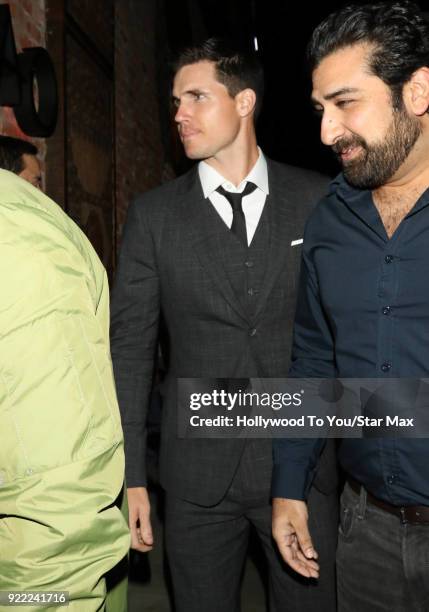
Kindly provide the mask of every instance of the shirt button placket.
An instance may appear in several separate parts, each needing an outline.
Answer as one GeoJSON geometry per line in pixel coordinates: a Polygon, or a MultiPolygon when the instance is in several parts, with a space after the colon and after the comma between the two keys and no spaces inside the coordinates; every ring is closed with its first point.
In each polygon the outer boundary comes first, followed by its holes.
{"type": "MultiPolygon", "coordinates": [[[[380,364],[380,369],[383,374],[389,374],[392,369],[392,356],[389,349],[392,345],[392,335],[393,331],[391,318],[392,312],[392,306],[381,303],[379,311],[382,317],[379,323],[380,327],[380,332],[378,346],[378,350],[381,354],[385,353],[385,360],[380,364]]],[[[395,300],[395,288],[396,284],[395,279],[398,270],[390,265],[395,262],[395,256],[390,253],[384,254],[384,264],[390,267],[382,272],[380,287],[379,297],[391,300],[395,300]]]]}

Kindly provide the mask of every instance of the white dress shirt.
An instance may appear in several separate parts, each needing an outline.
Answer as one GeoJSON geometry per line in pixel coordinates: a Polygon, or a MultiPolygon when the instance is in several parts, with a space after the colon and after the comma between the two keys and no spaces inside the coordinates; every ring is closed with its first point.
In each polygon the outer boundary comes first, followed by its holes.
{"type": "Polygon", "coordinates": [[[211,203],[227,226],[231,228],[233,217],[232,207],[227,199],[215,190],[221,185],[227,191],[235,193],[241,193],[244,189],[248,180],[255,184],[257,188],[250,194],[244,197],[242,201],[242,206],[245,218],[248,243],[250,245],[257,227],[265,204],[266,198],[269,193],[267,163],[262,151],[258,146],[259,155],[258,159],[249,173],[237,187],[227,180],[216,170],[210,165],[203,161],[199,162],[198,169],[199,175],[204,195],[204,197],[209,199],[211,203]]]}

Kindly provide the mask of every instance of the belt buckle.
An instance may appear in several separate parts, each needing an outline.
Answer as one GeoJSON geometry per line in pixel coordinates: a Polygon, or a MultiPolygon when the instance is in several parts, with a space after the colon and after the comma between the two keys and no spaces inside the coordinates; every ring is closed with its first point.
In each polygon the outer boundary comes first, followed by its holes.
{"type": "Polygon", "coordinates": [[[406,517],[405,514],[405,507],[400,507],[401,523],[403,524],[407,524],[409,522],[406,517]]]}

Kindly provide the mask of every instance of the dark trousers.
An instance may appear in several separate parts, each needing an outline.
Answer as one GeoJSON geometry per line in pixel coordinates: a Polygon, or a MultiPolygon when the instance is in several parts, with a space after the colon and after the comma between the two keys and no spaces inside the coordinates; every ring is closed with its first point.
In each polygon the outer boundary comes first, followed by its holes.
{"type": "Polygon", "coordinates": [[[339,612],[429,612],[429,525],[418,525],[402,524],[399,518],[367,502],[366,493],[363,487],[359,496],[346,484],[341,501],[341,514],[337,555],[338,595],[339,612]]]}
{"type": "Polygon", "coordinates": [[[313,488],[309,501],[310,515],[315,517],[310,526],[323,568],[319,582],[301,579],[281,561],[271,535],[270,474],[268,466],[266,477],[262,486],[257,486],[258,479],[255,474],[266,459],[258,454],[260,447],[255,440],[248,440],[238,470],[226,495],[216,506],[204,507],[166,495],[166,548],[172,576],[176,612],[236,612],[240,610],[240,585],[248,544],[249,529],[252,524],[260,539],[268,565],[270,611],[275,612],[335,612],[335,556],[337,521],[337,494],[325,496],[313,488]]]}

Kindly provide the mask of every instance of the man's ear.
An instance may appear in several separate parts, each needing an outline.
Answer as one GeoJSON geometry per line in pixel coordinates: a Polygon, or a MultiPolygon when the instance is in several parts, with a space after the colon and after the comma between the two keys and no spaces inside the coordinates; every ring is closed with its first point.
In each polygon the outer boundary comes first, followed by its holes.
{"type": "Polygon", "coordinates": [[[415,71],[408,82],[404,86],[403,93],[404,101],[408,110],[417,116],[421,116],[425,114],[429,107],[429,67],[421,67],[415,71]]]}
{"type": "Polygon", "coordinates": [[[235,98],[236,102],[237,111],[241,117],[246,117],[254,111],[256,103],[256,95],[254,89],[246,88],[238,93],[235,98]]]}

